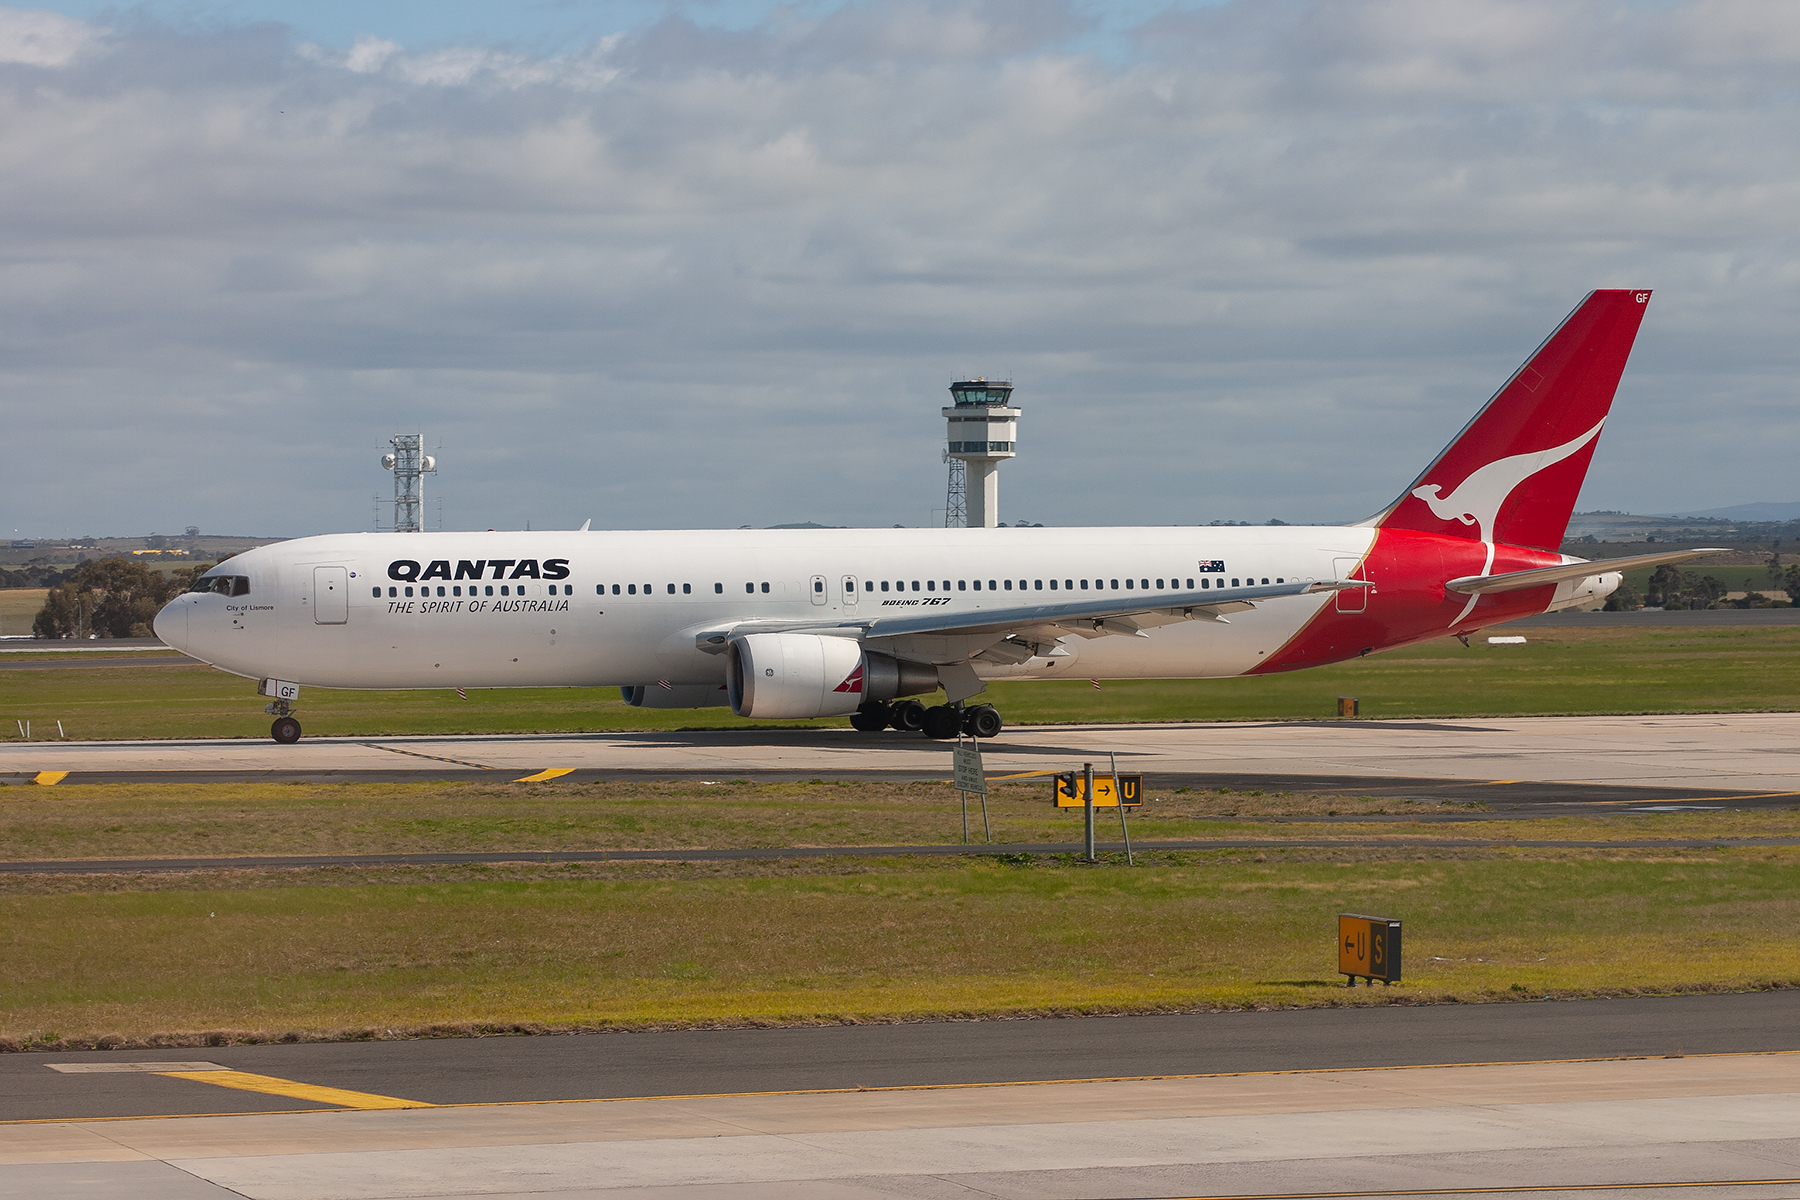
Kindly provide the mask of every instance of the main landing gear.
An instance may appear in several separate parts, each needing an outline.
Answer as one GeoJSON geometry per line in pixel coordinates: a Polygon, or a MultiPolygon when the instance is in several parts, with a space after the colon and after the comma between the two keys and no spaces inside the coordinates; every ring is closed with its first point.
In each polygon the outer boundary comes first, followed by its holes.
{"type": "Polygon", "coordinates": [[[865,732],[876,732],[889,727],[902,731],[923,732],[925,736],[939,740],[951,739],[963,734],[979,738],[991,738],[1002,732],[1003,722],[998,710],[988,705],[965,707],[958,705],[940,705],[928,707],[919,701],[910,699],[891,702],[872,702],[864,704],[850,718],[853,728],[865,732]]]}

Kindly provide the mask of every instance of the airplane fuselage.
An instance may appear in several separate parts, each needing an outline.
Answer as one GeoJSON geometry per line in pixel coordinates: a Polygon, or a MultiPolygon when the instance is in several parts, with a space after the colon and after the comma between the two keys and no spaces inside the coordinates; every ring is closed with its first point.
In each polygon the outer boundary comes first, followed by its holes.
{"type": "MultiPolygon", "coordinates": [[[[937,610],[977,620],[984,611],[1098,598],[1154,604],[1158,596],[1304,580],[1365,579],[1369,588],[1272,598],[1224,618],[1177,621],[1126,635],[1066,637],[1061,652],[1017,662],[973,661],[982,679],[1226,677],[1311,666],[1516,618],[1605,593],[1566,584],[1486,599],[1463,621],[1454,620],[1468,598],[1443,594],[1444,579],[1483,570],[1486,547],[1463,539],[1353,527],[1205,527],[1055,529],[501,532],[330,535],[297,539],[246,552],[218,569],[247,581],[242,595],[184,595],[157,623],[163,639],[228,672],[331,688],[721,685],[724,658],[699,638],[710,629],[830,626],[937,610]]],[[[1564,556],[1501,546],[1493,571],[1566,563],[1564,556]]],[[[932,661],[929,644],[906,656],[932,661]]]]}

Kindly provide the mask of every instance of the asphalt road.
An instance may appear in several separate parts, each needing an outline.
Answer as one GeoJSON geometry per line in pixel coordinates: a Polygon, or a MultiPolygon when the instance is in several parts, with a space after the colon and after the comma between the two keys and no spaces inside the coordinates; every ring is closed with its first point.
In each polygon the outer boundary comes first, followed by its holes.
{"type": "Polygon", "coordinates": [[[1403,1006],[1263,1012],[504,1037],[0,1055],[0,1121],[320,1109],[332,1105],[238,1091],[151,1074],[61,1074],[45,1064],[205,1060],[233,1070],[439,1105],[1133,1077],[1800,1050],[1800,990],[1701,996],[1477,1005],[1403,1006]]]}

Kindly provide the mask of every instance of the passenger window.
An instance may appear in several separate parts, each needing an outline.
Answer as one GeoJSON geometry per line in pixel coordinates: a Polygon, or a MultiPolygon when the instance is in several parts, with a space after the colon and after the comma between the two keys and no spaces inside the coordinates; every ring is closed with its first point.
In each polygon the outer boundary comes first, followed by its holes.
{"type": "Polygon", "coordinates": [[[883,580],[880,584],[880,589],[883,593],[890,591],[890,586],[889,581],[883,580]]]}
{"type": "Polygon", "coordinates": [[[373,597],[379,599],[382,595],[380,586],[373,589],[373,597]]]}
{"type": "Polygon", "coordinates": [[[959,580],[957,583],[957,591],[967,591],[967,580],[959,580]]]}
{"type": "MultiPolygon", "coordinates": [[[[1202,577],[1200,580],[1200,589],[1210,589],[1210,584],[1209,579],[1202,577]]],[[[1190,587],[1192,586],[1190,581],[1190,587]]]]}
{"type": "Polygon", "coordinates": [[[1235,587],[1241,586],[1239,579],[1233,577],[1232,582],[1232,586],[1235,587]]]}
{"type": "Polygon", "coordinates": [[[691,594],[692,589],[690,584],[684,583],[682,586],[682,594],[691,594]]]}
{"type": "MultiPolygon", "coordinates": [[[[494,592],[492,585],[486,585],[484,588],[484,594],[489,597],[493,596],[494,592]]],[[[617,592],[617,586],[615,585],[614,591],[617,592]]]]}
{"type": "Polygon", "coordinates": [[[409,598],[413,596],[413,589],[411,586],[407,586],[404,590],[405,596],[409,598]]]}
{"type": "Polygon", "coordinates": [[[1083,578],[1080,582],[1080,590],[1088,590],[1089,586],[1089,581],[1083,578]]]}
{"type": "Polygon", "coordinates": [[[1033,582],[1035,583],[1034,590],[1043,590],[1044,585],[1042,580],[1037,580],[1033,582]]]}
{"type": "Polygon", "coordinates": [[[1280,584],[1284,583],[1284,577],[1278,577],[1275,579],[1276,584],[1280,584]]]}
{"type": "Polygon", "coordinates": [[[1195,586],[1195,580],[1191,578],[1186,580],[1186,588],[1189,590],[1193,590],[1195,586]]]}
{"type": "Polygon", "coordinates": [[[676,589],[675,584],[671,583],[667,585],[667,593],[671,595],[676,594],[676,589]]]}
{"type": "Polygon", "coordinates": [[[1005,590],[1012,590],[1013,586],[1012,579],[1005,580],[1004,586],[1005,590]]]}
{"type": "Polygon", "coordinates": [[[973,589],[977,591],[982,590],[982,586],[981,581],[978,579],[973,582],[973,589]]]}
{"type": "Polygon", "coordinates": [[[1268,585],[1270,581],[1267,577],[1263,577],[1261,581],[1262,585],[1268,585]]]}
{"type": "MultiPolygon", "coordinates": [[[[1074,581],[1069,579],[1064,579],[1064,586],[1065,590],[1072,590],[1074,587],[1074,581]]],[[[1083,586],[1085,587],[1085,582],[1083,586]]]]}
{"type": "MultiPolygon", "coordinates": [[[[611,591],[613,595],[617,595],[621,594],[621,585],[612,585],[611,591]]],[[[489,589],[489,594],[491,594],[491,589],[489,589]]]]}
{"type": "Polygon", "coordinates": [[[446,589],[441,585],[439,585],[436,590],[437,596],[442,597],[446,595],[446,589]]]}
{"type": "Polygon", "coordinates": [[[391,586],[388,589],[388,596],[391,598],[397,597],[398,593],[398,588],[391,586]]]}
{"type": "Polygon", "coordinates": [[[824,585],[822,581],[818,580],[813,580],[813,591],[816,593],[822,593],[824,590],[824,585]]]}
{"type": "Polygon", "coordinates": [[[876,583],[872,580],[865,580],[865,591],[872,592],[876,590],[876,583]]]}
{"type": "MultiPolygon", "coordinates": [[[[1125,581],[1126,590],[1132,590],[1134,586],[1134,581],[1128,577],[1125,581]]],[[[1115,582],[1115,587],[1117,586],[1115,582]]]]}
{"type": "Polygon", "coordinates": [[[715,594],[723,595],[723,587],[722,582],[715,582],[714,587],[715,594]]]}
{"type": "Polygon", "coordinates": [[[1147,579],[1140,580],[1140,586],[1147,591],[1150,585],[1150,581],[1147,579]]]}
{"type": "Polygon", "coordinates": [[[995,580],[990,579],[988,582],[988,591],[997,590],[997,584],[995,580]]]}
{"type": "Polygon", "coordinates": [[[1052,578],[1049,582],[1050,590],[1058,590],[1058,581],[1052,578]]]}
{"type": "MultiPolygon", "coordinates": [[[[634,596],[637,592],[637,584],[628,585],[628,593],[634,596]]],[[[505,593],[504,587],[502,590],[503,594],[505,593]]]]}
{"type": "Polygon", "coordinates": [[[753,594],[755,589],[754,587],[754,583],[750,582],[746,582],[745,589],[747,594],[753,594]]]}
{"type": "Polygon", "coordinates": [[[509,593],[509,585],[502,584],[500,588],[500,594],[506,597],[509,593]]]}
{"type": "Polygon", "coordinates": [[[767,594],[770,592],[770,583],[766,581],[761,583],[761,589],[762,593],[767,594]]]}
{"type": "Polygon", "coordinates": [[[1118,590],[1120,586],[1118,579],[1112,579],[1110,582],[1110,586],[1112,590],[1118,590]]]}
{"type": "Polygon", "coordinates": [[[605,585],[596,585],[596,595],[605,595],[605,585]]]}
{"type": "Polygon", "coordinates": [[[920,591],[920,581],[914,580],[911,584],[911,590],[915,592],[920,591]]]}
{"type": "MultiPolygon", "coordinates": [[[[645,595],[651,594],[653,590],[653,585],[647,583],[643,585],[643,591],[645,595]]],[[[522,588],[520,594],[523,594],[522,588]]]]}

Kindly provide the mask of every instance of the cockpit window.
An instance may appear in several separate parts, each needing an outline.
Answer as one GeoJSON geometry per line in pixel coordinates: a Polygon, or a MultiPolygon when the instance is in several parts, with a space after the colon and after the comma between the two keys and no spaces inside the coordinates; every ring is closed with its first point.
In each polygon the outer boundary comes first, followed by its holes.
{"type": "Polygon", "coordinates": [[[210,575],[199,578],[189,590],[195,593],[214,593],[227,596],[244,596],[250,593],[250,582],[248,577],[229,575],[210,575]]]}

